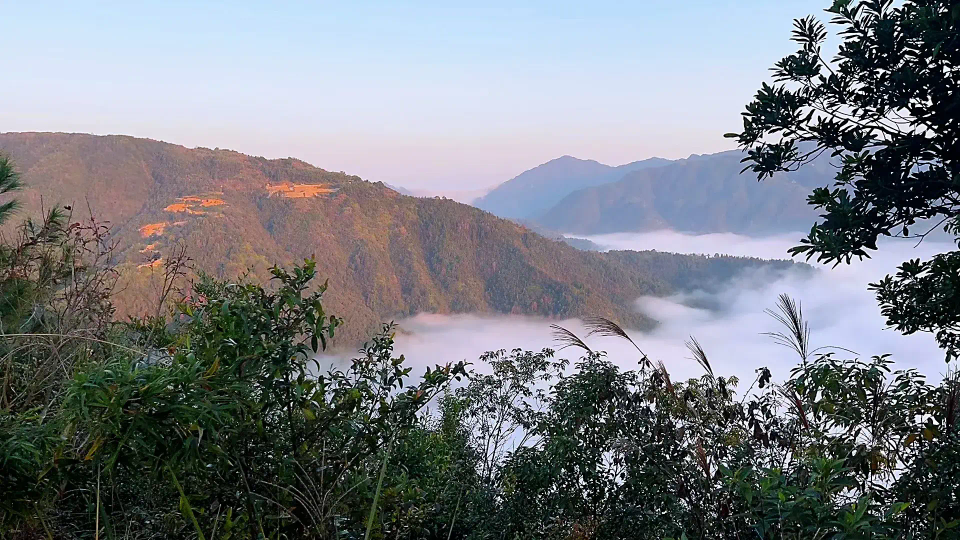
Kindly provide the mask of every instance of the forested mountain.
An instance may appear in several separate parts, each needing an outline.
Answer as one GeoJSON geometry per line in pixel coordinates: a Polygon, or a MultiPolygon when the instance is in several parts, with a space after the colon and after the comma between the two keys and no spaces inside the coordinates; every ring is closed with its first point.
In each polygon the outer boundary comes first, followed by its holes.
{"type": "MultiPolygon", "coordinates": [[[[18,196],[24,201],[23,215],[33,215],[43,206],[70,204],[76,218],[88,212],[109,221],[122,269],[120,301],[123,315],[153,310],[165,258],[182,241],[197,267],[216,276],[233,277],[249,269],[255,279],[269,280],[269,265],[290,263],[315,255],[319,275],[330,279],[324,307],[347,319],[345,341],[366,337],[378,323],[420,312],[495,312],[560,317],[596,314],[614,317],[637,328],[653,323],[632,309],[633,299],[644,294],[662,295],[716,277],[719,268],[769,264],[755,259],[681,257],[684,272],[677,271],[677,257],[653,252],[624,256],[581,251],[475,208],[446,199],[407,197],[379,183],[368,183],[357,177],[325,171],[295,159],[270,160],[226,150],[195,149],[134,137],[50,133],[0,133],[0,150],[13,157],[28,188],[18,196]]],[[[787,268],[791,263],[776,262],[774,268],[787,268]]]]}
{"type": "Polygon", "coordinates": [[[757,183],[756,176],[741,174],[743,154],[739,150],[710,155],[693,157],[663,166],[631,172],[618,181],[583,189],[571,193],[534,220],[546,227],[566,233],[589,234],[666,229],[697,233],[731,232],[749,235],[805,230],[816,220],[817,213],[805,202],[813,187],[827,184],[835,173],[825,159],[799,171],[757,183]]]}
{"type": "Polygon", "coordinates": [[[578,159],[571,156],[563,156],[524,172],[512,179],[501,184],[484,196],[475,201],[475,206],[504,218],[533,218],[549,208],[569,194],[582,188],[599,185],[616,181],[629,172],[662,165],[670,162],[661,158],[652,158],[614,167],[591,160],[578,159]]]}

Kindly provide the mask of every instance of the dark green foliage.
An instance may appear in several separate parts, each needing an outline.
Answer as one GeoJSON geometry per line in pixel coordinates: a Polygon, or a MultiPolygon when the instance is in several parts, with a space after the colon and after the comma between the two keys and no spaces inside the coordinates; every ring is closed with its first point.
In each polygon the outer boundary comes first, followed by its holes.
{"type": "MultiPolygon", "coordinates": [[[[765,83],[743,115],[743,132],[731,135],[749,152],[746,166],[762,179],[780,172],[793,171],[823,156],[839,164],[833,185],[815,189],[807,201],[822,212],[822,218],[793,253],[835,264],[869,256],[881,236],[923,237],[940,226],[954,237],[960,232],[958,179],[960,175],[960,111],[957,89],[960,84],[960,11],[956,2],[945,0],[908,0],[899,4],[888,0],[837,0],[829,10],[842,40],[837,57],[830,63],[821,54],[828,30],[812,16],[795,22],[793,38],[801,48],[775,65],[773,86],[765,83]]],[[[920,330],[933,332],[949,357],[958,354],[957,326],[960,322],[960,293],[955,284],[960,261],[954,252],[923,261],[909,261],[895,275],[872,285],[889,324],[908,334],[920,330]]]]}
{"type": "Polygon", "coordinates": [[[15,243],[2,246],[3,329],[2,343],[0,427],[0,537],[177,537],[325,537],[362,529],[379,491],[370,481],[391,448],[411,446],[421,421],[418,412],[454,379],[464,375],[463,364],[438,366],[415,380],[394,352],[389,324],[346,367],[322,370],[318,357],[341,322],[321,307],[325,286],[310,288],[316,270],[312,260],[289,271],[273,268],[274,287],[200,277],[169,316],[113,324],[110,297],[114,277],[103,227],[75,224],[55,210],[40,224],[26,222],[15,243]]]}
{"type": "Polygon", "coordinates": [[[881,305],[881,310],[889,325],[906,334],[922,331],[933,332],[939,344],[948,354],[947,359],[955,358],[960,350],[960,334],[958,330],[960,303],[960,252],[954,251],[935,256],[926,262],[916,259],[904,262],[894,276],[887,276],[870,286],[876,293],[881,305]]]}
{"type": "MultiPolygon", "coordinates": [[[[76,376],[64,403],[67,425],[83,434],[84,443],[72,450],[103,476],[111,488],[142,482],[145,472],[152,480],[145,484],[166,497],[128,501],[125,505],[159,508],[181,501],[165,510],[171,514],[179,512],[196,533],[216,529],[225,512],[246,525],[249,534],[266,532],[273,537],[325,537],[364,523],[365,510],[350,501],[369,501],[371,473],[396,439],[416,424],[417,414],[451,378],[462,375],[462,366],[437,366],[412,386],[404,386],[410,372],[401,358],[393,358],[389,326],[363,349],[347,369],[321,372],[314,355],[322,351],[340,320],[325,314],[320,303],[323,287],[308,294],[307,288],[315,273],[312,260],[290,272],[274,268],[277,287],[272,293],[257,285],[202,279],[173,315],[172,326],[160,332],[159,321],[134,325],[147,340],[139,345],[154,353],[152,358],[118,358],[76,376]]],[[[103,510],[117,519],[130,520],[130,509],[110,505],[103,510]]],[[[81,465],[62,474],[90,478],[81,465]]],[[[84,501],[64,500],[64,504],[81,505],[84,501]]]]}
{"type": "MultiPolygon", "coordinates": [[[[572,368],[551,351],[493,351],[480,359],[487,374],[467,372],[463,363],[438,365],[417,378],[393,350],[392,327],[388,324],[351,360],[324,370],[323,351],[342,323],[321,304],[327,285],[311,286],[317,272],[312,259],[289,270],[273,267],[269,285],[200,276],[166,315],[113,323],[111,248],[102,225],[80,225],[54,211],[40,223],[26,223],[14,243],[0,245],[4,313],[2,344],[0,427],[0,538],[472,538],[614,539],[639,538],[954,538],[960,522],[958,434],[960,430],[960,385],[953,374],[934,387],[913,370],[893,371],[890,359],[844,360],[811,348],[800,305],[783,296],[776,317],[787,328],[773,337],[797,352],[800,365],[779,385],[762,367],[746,394],[737,395],[739,380],[723,377],[696,338],[687,344],[705,373],[700,378],[673,382],[666,363],[652,360],[621,326],[605,316],[585,319],[590,334],[582,338],[557,326],[566,344],[575,344],[585,355],[572,368]],[[628,339],[636,349],[637,370],[621,369],[589,345],[592,334],[628,339]]],[[[732,272],[736,262],[718,258],[661,258],[621,252],[633,264],[677,263],[677,275],[694,280],[705,271],[732,272]]]]}
{"type": "MultiPolygon", "coordinates": [[[[481,359],[492,374],[467,373],[464,363],[438,365],[416,379],[394,348],[389,324],[347,364],[322,355],[341,322],[324,308],[325,285],[310,285],[318,270],[313,258],[289,270],[273,267],[269,284],[201,275],[168,315],[113,323],[111,246],[99,225],[78,226],[55,211],[22,229],[16,240],[0,243],[0,353],[0,538],[392,538],[613,539],[642,538],[871,539],[957,538],[960,525],[960,385],[954,372],[934,386],[914,370],[894,368],[890,357],[842,359],[843,350],[813,349],[799,304],[783,296],[775,316],[786,329],[771,336],[797,353],[798,366],[779,383],[762,367],[745,392],[693,337],[687,345],[704,372],[700,378],[674,382],[667,361],[653,359],[609,316],[613,302],[670,289],[622,270],[626,267],[672,268],[673,279],[699,284],[715,273],[732,274],[743,261],[627,253],[597,257],[552,242],[511,224],[477,214],[464,223],[460,208],[436,201],[395,200],[364,183],[343,179],[337,196],[299,207],[320,229],[303,232],[284,217],[295,202],[237,196],[250,186],[237,180],[232,204],[268,209],[262,228],[293,245],[330,227],[320,216],[342,216],[335,230],[351,229],[358,242],[331,241],[330,268],[374,284],[351,292],[367,306],[474,306],[556,315],[595,310],[584,339],[558,328],[565,344],[578,346],[585,354],[572,368],[550,352],[492,352],[481,359]],[[629,339],[636,349],[637,369],[623,369],[590,346],[593,334],[629,339]],[[428,269],[428,284],[382,282],[370,278],[391,265],[428,269]],[[405,233],[379,236],[389,226],[405,233]],[[412,230],[421,243],[402,240],[412,230]]],[[[833,263],[866,254],[879,237],[928,218],[944,218],[955,233],[957,8],[945,2],[836,1],[832,10],[847,30],[836,69],[819,58],[825,29],[808,18],[796,26],[802,50],[778,65],[778,77],[797,86],[765,87],[749,109],[740,143],[753,147],[750,159],[761,177],[790,169],[831,150],[844,161],[834,189],[818,189],[810,200],[826,212],[799,252],[833,263]]],[[[911,263],[875,287],[889,321],[905,331],[932,330],[950,351],[956,326],[955,259],[951,253],[931,263],[911,263]]],[[[242,176],[273,178],[288,166],[294,178],[325,176],[298,163],[232,157],[242,176]]],[[[182,150],[178,159],[156,158],[171,190],[195,166],[182,150]]],[[[211,220],[194,223],[198,231],[234,231],[211,220]]]]}
{"type": "MultiPolygon", "coordinates": [[[[57,538],[112,536],[207,538],[361,537],[370,522],[372,538],[904,538],[949,537],[960,522],[957,482],[958,385],[954,377],[933,388],[913,371],[891,371],[889,358],[842,362],[829,354],[810,354],[783,384],[770,384],[767,370],[759,370],[753,393],[737,396],[738,381],[716,375],[699,347],[706,373],[699,379],[672,382],[665,364],[654,365],[641,355],[638,370],[623,371],[596,353],[588,353],[571,371],[549,351],[487,354],[491,375],[473,375],[465,387],[437,394],[463,367],[431,369],[418,385],[401,388],[409,369],[392,356],[389,334],[374,339],[348,369],[310,377],[305,371],[317,322],[308,322],[320,293],[303,296],[311,266],[288,273],[277,269],[278,293],[254,286],[205,281],[166,330],[157,321],[136,325],[140,337],[163,347],[145,356],[125,348],[80,370],[70,384],[55,422],[27,414],[4,417],[4,520],[12,536],[50,529],[57,538]],[[433,397],[438,398],[436,413],[416,414],[433,397]]],[[[337,322],[325,317],[325,332],[337,322]]]]}
{"type": "Polygon", "coordinates": [[[50,459],[61,444],[61,433],[65,425],[58,411],[71,374],[95,358],[111,353],[109,320],[113,313],[110,299],[116,276],[109,262],[112,249],[103,226],[92,219],[88,222],[74,221],[65,209],[53,208],[38,222],[27,220],[14,231],[13,238],[0,244],[0,374],[0,493],[0,528],[8,526],[11,519],[22,519],[38,528],[44,521],[36,518],[51,501],[56,479],[49,475],[50,459]]]}
{"type": "MultiPolygon", "coordinates": [[[[12,191],[19,190],[22,186],[18,173],[17,173],[11,160],[5,156],[0,155],[0,195],[6,194],[12,191]]],[[[8,219],[13,211],[19,207],[19,200],[13,199],[0,204],[0,224],[8,219]]]]}
{"type": "MultiPolygon", "coordinates": [[[[935,388],[912,370],[893,371],[888,358],[878,357],[865,361],[836,359],[830,354],[808,353],[785,383],[770,385],[769,372],[759,369],[752,393],[739,397],[735,391],[739,381],[715,375],[701,347],[690,341],[703,360],[705,376],[684,382],[671,381],[665,364],[655,367],[641,355],[639,370],[622,371],[596,353],[588,353],[571,372],[563,373],[563,362],[552,361],[552,351],[499,353],[487,355],[494,374],[476,377],[445,400],[434,436],[438,439],[457,432],[458,452],[441,451],[445,464],[455,455],[472,466],[455,484],[461,490],[465,478],[472,483],[460,504],[466,520],[475,519],[471,538],[904,538],[949,537],[960,523],[955,476],[960,466],[951,445],[957,429],[957,384],[951,377],[935,388]]],[[[431,517],[446,524],[451,500],[445,495],[442,514],[431,517]]],[[[809,351],[809,344],[800,343],[796,351],[809,351]]]]}

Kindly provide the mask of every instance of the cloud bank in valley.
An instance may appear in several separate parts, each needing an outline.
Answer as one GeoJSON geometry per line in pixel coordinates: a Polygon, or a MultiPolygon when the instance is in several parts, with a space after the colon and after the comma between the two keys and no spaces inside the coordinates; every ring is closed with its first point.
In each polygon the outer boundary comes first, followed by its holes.
{"type": "MultiPolygon", "coordinates": [[[[702,372],[683,343],[692,335],[700,341],[718,374],[737,375],[748,384],[759,366],[769,366],[777,379],[785,377],[797,361],[796,355],[762,333],[781,329],[763,310],[774,307],[778,295],[785,292],[800,301],[811,326],[813,346],[837,346],[856,351],[861,358],[890,353],[900,367],[914,367],[936,380],[945,370],[943,355],[929,334],[905,336],[884,327],[884,320],[866,284],[894,271],[899,263],[910,258],[924,258],[950,248],[950,243],[926,242],[915,248],[912,241],[888,240],[872,259],[832,268],[818,266],[813,274],[799,272],[774,279],[756,272],[742,275],[717,292],[692,291],[669,298],[639,297],[637,307],[662,323],[651,332],[630,331],[631,336],[650,357],[664,361],[675,378],[697,376],[702,372]]],[[[528,317],[423,314],[400,321],[396,347],[418,371],[423,366],[459,360],[472,361],[478,372],[486,370],[476,359],[487,350],[520,348],[535,350],[555,346],[549,326],[553,321],[528,317]]],[[[768,258],[788,258],[786,250],[796,244],[802,233],[757,239],[733,234],[690,235],[669,231],[646,233],[624,233],[587,237],[607,249],[650,249],[686,253],[747,255],[768,258]]],[[[593,349],[607,351],[609,358],[624,368],[635,368],[639,355],[627,342],[618,339],[593,337],[586,341],[593,349]]],[[[582,337],[587,334],[579,320],[567,320],[558,322],[582,337]]],[[[580,352],[568,348],[559,354],[574,361],[580,352]]],[[[851,355],[839,350],[838,355],[851,355]]]]}

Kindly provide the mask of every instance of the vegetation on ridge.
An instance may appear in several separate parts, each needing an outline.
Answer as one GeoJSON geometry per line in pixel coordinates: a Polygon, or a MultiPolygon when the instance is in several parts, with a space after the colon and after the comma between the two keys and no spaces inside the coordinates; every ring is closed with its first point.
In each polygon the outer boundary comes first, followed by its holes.
{"type": "MultiPolygon", "coordinates": [[[[199,275],[167,312],[121,323],[113,322],[114,246],[103,225],[69,219],[70,208],[55,208],[0,243],[0,538],[255,538],[814,539],[880,540],[960,537],[960,378],[952,371],[934,385],[912,369],[896,369],[888,356],[844,360],[847,350],[816,347],[799,303],[783,295],[771,314],[784,328],[770,335],[798,361],[786,381],[777,381],[761,366],[749,382],[723,376],[719,362],[692,337],[687,348],[704,371],[688,381],[671,380],[669,360],[652,359],[621,325],[604,316],[585,319],[589,334],[582,337],[557,326],[560,345],[581,355],[573,367],[550,351],[494,351],[481,357],[492,373],[471,373],[463,363],[437,365],[417,379],[394,352],[389,324],[348,365],[322,370],[316,356],[343,326],[325,307],[326,286],[311,287],[318,263],[269,270],[274,286],[199,275]],[[636,369],[622,369],[594,350],[593,336],[619,337],[634,345],[636,369]]],[[[804,163],[796,142],[811,142],[844,158],[833,189],[816,190],[809,201],[826,213],[797,251],[830,262],[849,262],[875,248],[876,237],[908,228],[920,217],[941,217],[956,234],[952,191],[956,177],[956,60],[960,54],[960,11],[954,3],[932,0],[837,0],[830,10],[845,30],[837,66],[821,65],[819,45],[826,31],[811,18],[796,22],[801,51],[780,63],[778,75],[800,87],[764,87],[748,108],[741,142],[751,148],[750,166],[762,176],[804,163]]],[[[898,275],[873,286],[891,325],[907,332],[930,330],[953,357],[957,310],[951,253],[925,263],[906,263],[898,275]]],[[[183,280],[182,255],[163,265],[165,284],[183,280]]],[[[0,158],[0,191],[18,184],[10,164],[0,158]]]]}
{"type": "Polygon", "coordinates": [[[345,365],[324,369],[316,358],[343,323],[323,308],[324,287],[310,289],[317,268],[312,260],[289,270],[273,269],[274,287],[200,277],[167,315],[110,324],[111,267],[104,265],[96,228],[73,230],[61,220],[47,220],[42,227],[23,227],[23,242],[2,251],[4,303],[31,307],[5,312],[2,345],[0,425],[0,537],[7,538],[645,538],[890,538],[951,537],[960,522],[960,502],[956,495],[960,422],[960,384],[954,376],[933,387],[913,370],[893,371],[890,359],[844,360],[812,348],[799,305],[782,298],[780,319],[788,325],[778,338],[795,350],[800,365],[780,384],[762,367],[748,386],[722,375],[694,339],[689,346],[705,373],[688,381],[672,381],[667,364],[651,360],[618,324],[603,318],[587,319],[592,334],[620,336],[637,346],[637,369],[622,370],[569,331],[561,345],[578,344],[582,356],[573,367],[552,352],[494,351],[481,358],[490,375],[469,372],[463,363],[437,365],[418,378],[395,352],[389,324],[345,365]]]}
{"type": "MultiPolygon", "coordinates": [[[[297,160],[267,160],[224,150],[194,149],[133,137],[68,134],[0,134],[0,147],[15,159],[28,186],[21,195],[26,213],[40,213],[43,204],[63,203],[86,213],[88,203],[97,218],[110,223],[122,280],[114,301],[121,316],[156,312],[152,292],[162,285],[162,258],[180,243],[186,246],[195,266],[213,276],[231,280],[245,274],[253,281],[269,281],[272,264],[290,265],[314,256],[318,272],[333,284],[325,300],[327,307],[349,320],[338,340],[351,347],[376,331],[382,321],[399,319],[418,313],[499,312],[561,318],[594,314],[615,317],[632,328],[648,328],[654,322],[633,310],[633,300],[639,295],[664,295],[714,279],[715,260],[690,256],[686,263],[693,271],[682,280],[670,271],[672,257],[649,252],[647,271],[605,254],[581,252],[472,207],[447,200],[403,196],[386,187],[343,174],[324,171],[297,160]],[[309,197],[285,198],[294,185],[317,185],[309,197]],[[102,203],[104,193],[109,193],[111,204],[102,203]],[[656,260],[663,258],[664,268],[657,268],[656,260]]],[[[784,272],[795,264],[738,259],[744,268],[766,266],[784,272]]]]}

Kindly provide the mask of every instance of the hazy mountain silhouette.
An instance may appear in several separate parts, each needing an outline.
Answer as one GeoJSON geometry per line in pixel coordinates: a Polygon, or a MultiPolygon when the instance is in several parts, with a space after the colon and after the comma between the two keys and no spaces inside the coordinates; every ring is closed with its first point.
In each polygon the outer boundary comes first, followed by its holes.
{"type": "Polygon", "coordinates": [[[773,178],[758,182],[754,173],[742,173],[742,152],[730,151],[711,155],[696,156],[659,167],[631,172],[618,181],[579,190],[569,194],[533,220],[549,228],[566,233],[588,234],[665,229],[699,233],[730,232],[751,235],[759,235],[808,229],[817,218],[817,212],[805,202],[813,187],[828,184],[834,174],[828,162],[823,160],[789,174],[779,174],[773,178]]]}
{"type": "Polygon", "coordinates": [[[631,171],[663,165],[670,161],[662,158],[652,158],[615,167],[603,164],[593,160],[583,160],[567,155],[550,161],[522,173],[516,177],[501,184],[482,197],[474,201],[474,205],[502,217],[522,219],[536,217],[563,199],[566,195],[583,188],[608,183],[618,180],[631,171]]]}

